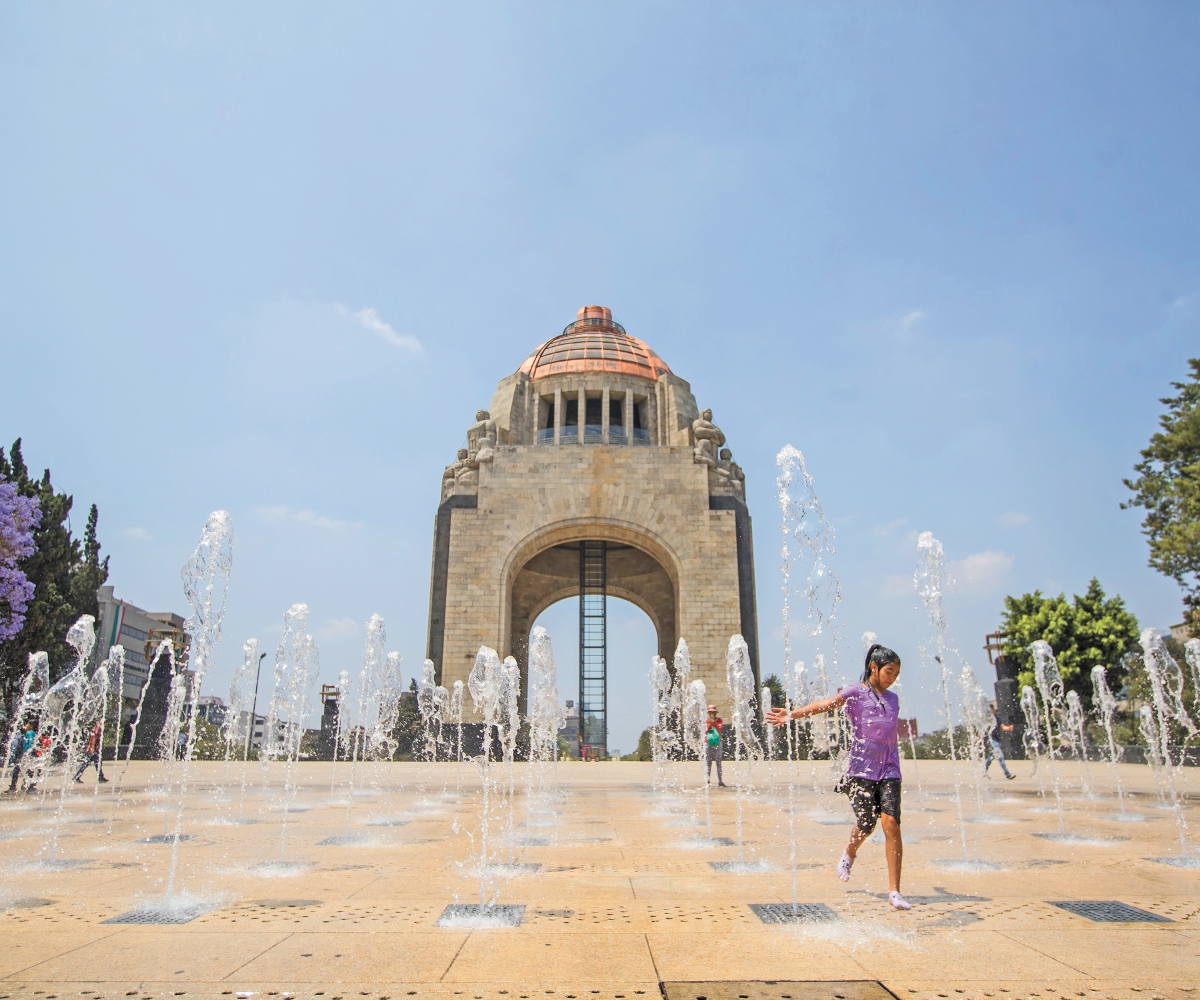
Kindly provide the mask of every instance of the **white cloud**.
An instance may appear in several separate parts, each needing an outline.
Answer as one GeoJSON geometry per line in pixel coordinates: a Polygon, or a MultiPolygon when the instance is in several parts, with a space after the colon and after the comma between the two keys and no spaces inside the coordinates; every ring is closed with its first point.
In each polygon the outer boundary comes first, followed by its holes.
{"type": "Polygon", "coordinates": [[[950,565],[950,574],[962,591],[978,591],[991,589],[999,585],[1014,562],[1014,556],[988,549],[983,552],[973,554],[950,565]]]}
{"type": "Polygon", "coordinates": [[[928,317],[924,310],[916,309],[904,314],[894,321],[894,331],[901,340],[906,341],[910,340],[916,328],[928,317]]]}
{"type": "Polygon", "coordinates": [[[130,527],[120,531],[120,535],[125,538],[134,541],[147,541],[151,540],[151,534],[145,529],[138,527],[130,527]]]}
{"type": "Polygon", "coordinates": [[[287,523],[329,531],[340,532],[350,528],[359,526],[361,522],[352,522],[330,518],[310,510],[293,511],[285,505],[255,508],[255,512],[262,520],[272,523],[287,523]]]}
{"type": "Polygon", "coordinates": [[[889,537],[897,531],[901,529],[907,524],[906,520],[901,518],[883,525],[878,525],[872,528],[870,532],[874,537],[885,538],[889,537]]]}
{"type": "Polygon", "coordinates": [[[1031,522],[1031,517],[1027,514],[1009,511],[1001,514],[996,517],[996,523],[1003,527],[1012,528],[1026,525],[1031,522]]]}
{"type": "Polygon", "coordinates": [[[354,312],[344,305],[339,304],[337,308],[340,312],[354,319],[366,330],[376,334],[386,342],[415,354],[423,352],[423,346],[416,337],[406,334],[398,334],[391,325],[382,319],[375,307],[367,307],[354,312]]]}
{"type": "Polygon", "coordinates": [[[330,640],[354,637],[361,633],[365,634],[365,624],[351,617],[347,616],[337,619],[329,619],[316,631],[317,637],[324,640],[330,640]]]}

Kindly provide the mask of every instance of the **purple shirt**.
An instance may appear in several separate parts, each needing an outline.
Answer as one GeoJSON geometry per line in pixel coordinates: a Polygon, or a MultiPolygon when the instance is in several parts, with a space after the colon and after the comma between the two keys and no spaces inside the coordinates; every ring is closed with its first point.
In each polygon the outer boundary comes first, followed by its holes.
{"type": "Polygon", "coordinates": [[[898,741],[899,697],[890,691],[878,693],[864,683],[855,683],[842,688],[839,693],[845,702],[845,710],[851,724],[853,735],[846,774],[850,777],[860,777],[872,780],[901,779],[898,741]]]}

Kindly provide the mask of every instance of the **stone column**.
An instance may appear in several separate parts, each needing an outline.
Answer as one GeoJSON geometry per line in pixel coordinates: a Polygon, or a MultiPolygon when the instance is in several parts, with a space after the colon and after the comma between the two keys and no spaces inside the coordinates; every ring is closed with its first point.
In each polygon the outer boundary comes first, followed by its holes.
{"type": "Polygon", "coordinates": [[[578,390],[577,397],[578,401],[577,406],[577,419],[578,441],[580,445],[584,445],[584,437],[586,414],[586,391],[582,383],[578,390]]]}
{"type": "Polygon", "coordinates": [[[533,435],[532,442],[535,446],[540,443],[539,437],[540,409],[540,392],[533,391],[532,405],[530,407],[532,418],[533,435]]]}
{"type": "Polygon", "coordinates": [[[610,411],[610,389],[606,386],[602,392],[602,400],[601,404],[602,412],[602,440],[605,445],[609,445],[610,411]]]}
{"type": "Polygon", "coordinates": [[[554,416],[554,444],[559,445],[563,423],[563,403],[561,387],[555,389],[554,416]]]}

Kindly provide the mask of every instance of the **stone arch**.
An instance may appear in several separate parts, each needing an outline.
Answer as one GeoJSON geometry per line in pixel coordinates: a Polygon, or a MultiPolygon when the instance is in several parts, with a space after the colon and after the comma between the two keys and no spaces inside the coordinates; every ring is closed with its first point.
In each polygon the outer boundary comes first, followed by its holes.
{"type": "Polygon", "coordinates": [[[503,624],[502,643],[521,666],[523,695],[527,664],[529,631],[539,614],[554,603],[579,594],[579,543],[583,541],[604,541],[608,543],[608,595],[629,601],[648,615],[657,632],[659,654],[670,662],[679,638],[679,560],[660,537],[640,526],[612,519],[575,519],[548,525],[530,534],[513,549],[505,563],[502,579],[500,619],[503,624]]]}

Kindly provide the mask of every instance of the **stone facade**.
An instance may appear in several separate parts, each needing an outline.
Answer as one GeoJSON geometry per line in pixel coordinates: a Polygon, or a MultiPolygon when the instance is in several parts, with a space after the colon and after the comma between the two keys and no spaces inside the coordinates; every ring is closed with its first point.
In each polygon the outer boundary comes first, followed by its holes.
{"type": "MultiPolygon", "coordinates": [[[[441,503],[435,521],[428,650],[442,685],[465,681],[481,644],[518,659],[524,688],[528,633],[538,615],[556,601],[579,594],[579,542],[607,541],[607,593],[643,608],[657,629],[659,652],[670,663],[680,636],[691,649],[692,678],[704,679],[710,698],[726,712],[725,652],[731,634],[744,634],[758,673],[751,525],[744,498],[744,479],[709,411],[699,412],[688,383],[674,374],[641,342],[627,336],[604,309],[602,321],[584,326],[584,333],[594,340],[596,326],[622,353],[639,348],[644,361],[612,363],[575,349],[587,308],[562,336],[544,344],[518,372],[500,382],[488,411],[479,411],[467,434],[468,446],[444,472],[441,503]],[[590,355],[548,366],[538,360],[548,356],[590,355]],[[570,370],[603,364],[610,370],[570,370]]],[[[575,665],[560,656],[559,670],[567,674],[575,665]]]]}

